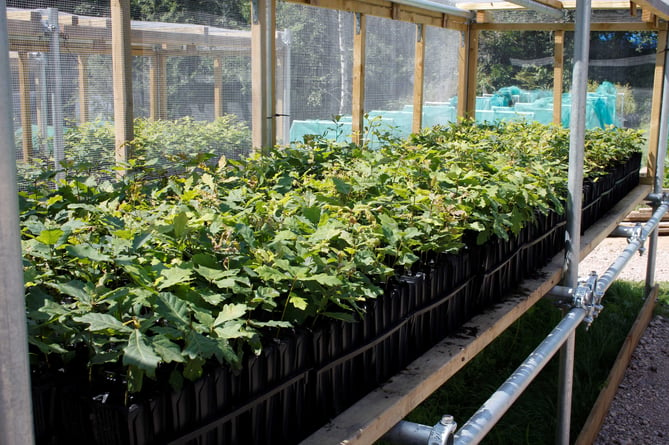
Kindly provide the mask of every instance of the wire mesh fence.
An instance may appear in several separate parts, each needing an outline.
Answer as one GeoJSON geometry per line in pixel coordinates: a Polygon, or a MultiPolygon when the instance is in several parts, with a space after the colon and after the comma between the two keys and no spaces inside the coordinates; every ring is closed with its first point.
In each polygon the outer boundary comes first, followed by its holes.
{"type": "MultiPolygon", "coordinates": [[[[243,156],[251,152],[252,110],[252,43],[250,11],[246,2],[225,2],[212,11],[197,2],[170,10],[133,4],[131,28],[132,68],[132,111],[135,122],[134,156],[159,157],[166,163],[168,155],[208,151],[231,157],[243,156]]],[[[57,170],[63,160],[86,161],[100,168],[114,166],[114,68],[111,53],[111,17],[109,4],[67,1],[57,2],[10,2],[7,9],[12,78],[16,156],[22,176],[41,163],[57,170]]],[[[280,1],[276,10],[276,126],[279,144],[298,143],[314,136],[345,142],[352,140],[354,36],[357,31],[355,13],[280,1]]],[[[555,31],[481,32],[477,78],[476,119],[483,122],[504,119],[529,119],[552,123],[555,31]]],[[[588,126],[618,125],[639,128],[649,124],[657,34],[652,32],[592,32],[591,37],[591,103],[588,126]]],[[[421,35],[417,24],[369,16],[367,21],[366,54],[364,69],[365,130],[405,138],[413,129],[416,44],[421,35]]],[[[430,26],[426,27],[422,124],[423,128],[456,121],[462,40],[461,31],[430,26]]],[[[562,125],[569,124],[569,75],[565,75],[562,103],[562,125]]],[[[572,33],[565,32],[564,73],[571,72],[572,33]]],[[[494,18],[502,22],[522,20],[523,15],[499,13],[494,18]]]]}

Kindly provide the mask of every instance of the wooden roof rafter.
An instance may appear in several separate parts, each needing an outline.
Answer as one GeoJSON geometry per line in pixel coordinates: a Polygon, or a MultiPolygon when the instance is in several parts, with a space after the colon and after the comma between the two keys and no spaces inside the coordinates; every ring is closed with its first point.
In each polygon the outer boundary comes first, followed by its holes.
{"type": "MultiPolygon", "coordinates": [[[[385,0],[284,0],[287,2],[304,5],[364,14],[379,17],[419,24],[452,29],[461,31],[465,30],[474,17],[474,13],[464,10],[456,11],[457,8],[451,8],[454,13],[440,12],[438,8],[428,9],[414,5],[410,0],[389,1],[385,0]]],[[[442,6],[446,10],[446,6],[425,0],[424,3],[428,4],[433,3],[437,6],[442,6]]]]}
{"type": "MultiPolygon", "coordinates": [[[[131,26],[131,36],[132,54],[137,55],[150,55],[159,52],[168,55],[191,55],[196,54],[205,55],[250,52],[251,42],[251,31],[226,29],[200,25],[132,21],[131,26]]],[[[74,52],[84,54],[111,54],[111,19],[60,13],[58,22],[65,49],[74,52]]],[[[48,33],[43,22],[43,10],[24,10],[9,7],[7,11],[10,51],[48,51],[49,43],[48,33]]]]}
{"type": "MultiPolygon", "coordinates": [[[[660,28],[660,20],[669,20],[669,3],[665,0],[640,0],[631,2],[623,0],[592,0],[592,10],[629,10],[631,18],[636,17],[638,10],[642,10],[642,20],[645,22],[653,23],[660,28]]],[[[456,6],[462,9],[476,11],[479,18],[489,17],[486,13],[495,11],[516,10],[524,10],[528,9],[525,3],[530,2],[547,7],[564,10],[574,10],[576,7],[576,0],[508,0],[510,1],[472,2],[467,2],[457,3],[456,6]]]]}

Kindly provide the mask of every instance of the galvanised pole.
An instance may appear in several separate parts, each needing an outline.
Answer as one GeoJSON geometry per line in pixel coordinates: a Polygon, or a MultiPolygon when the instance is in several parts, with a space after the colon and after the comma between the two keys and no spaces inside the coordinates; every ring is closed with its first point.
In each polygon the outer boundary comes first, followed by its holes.
{"type": "Polygon", "coordinates": [[[498,389],[462,427],[455,435],[454,445],[463,445],[478,444],[501,418],[540,372],[560,348],[573,334],[575,330],[585,318],[586,312],[584,308],[573,308],[565,316],[539,345],[498,389]]]}
{"type": "Polygon", "coordinates": [[[48,8],[48,30],[50,33],[50,48],[51,56],[50,60],[51,76],[53,84],[52,97],[52,115],[54,131],[53,156],[54,160],[54,166],[58,179],[64,179],[64,174],[60,171],[62,168],[61,163],[64,159],[64,136],[63,129],[64,125],[62,99],[62,77],[60,51],[60,36],[59,13],[57,8],[48,8]]]}
{"type": "MultiPolygon", "coordinates": [[[[669,58],[665,54],[664,67],[664,73],[662,85],[663,90],[662,97],[662,103],[660,115],[660,126],[658,140],[658,145],[656,166],[654,188],[654,194],[662,194],[663,188],[665,161],[669,136],[669,58]]],[[[658,231],[656,228],[650,235],[648,249],[648,253],[646,275],[646,294],[649,293],[655,282],[655,268],[657,252],[658,236],[658,231]]],[[[669,33],[668,36],[668,45],[669,43],[669,33]]]]}
{"type": "MultiPolygon", "coordinates": [[[[591,4],[591,0],[577,0],[576,5],[576,12],[574,38],[574,65],[572,78],[569,163],[568,181],[567,216],[565,272],[563,283],[566,287],[576,289],[578,285],[578,264],[580,260],[582,195],[584,159],[585,117],[587,102],[587,90],[591,4]]],[[[558,386],[558,406],[556,444],[569,445],[572,396],[574,356],[575,344],[575,334],[573,331],[562,348],[560,356],[560,376],[558,386]]]]}
{"type": "Polygon", "coordinates": [[[0,214],[0,445],[29,445],[34,443],[29,367],[28,360],[27,335],[18,211],[18,197],[16,183],[16,163],[12,115],[11,82],[6,9],[6,0],[0,0],[0,200],[2,207],[0,214]]]}

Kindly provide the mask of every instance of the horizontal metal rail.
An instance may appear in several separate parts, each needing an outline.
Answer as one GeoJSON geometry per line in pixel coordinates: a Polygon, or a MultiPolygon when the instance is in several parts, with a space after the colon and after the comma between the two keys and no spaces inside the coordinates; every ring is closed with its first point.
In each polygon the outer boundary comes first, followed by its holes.
{"type": "Polygon", "coordinates": [[[572,308],[544,340],[500,387],[462,427],[455,435],[454,445],[466,445],[479,443],[500,419],[524,391],[580,324],[586,316],[586,311],[581,308],[572,308]]]}
{"type": "Polygon", "coordinates": [[[630,237],[628,245],[620,255],[611,265],[607,270],[597,281],[595,289],[595,300],[599,301],[611,284],[615,280],[632,257],[642,246],[650,234],[659,224],[663,216],[669,209],[669,202],[663,202],[654,212],[650,219],[643,227],[638,235],[630,237]]]}

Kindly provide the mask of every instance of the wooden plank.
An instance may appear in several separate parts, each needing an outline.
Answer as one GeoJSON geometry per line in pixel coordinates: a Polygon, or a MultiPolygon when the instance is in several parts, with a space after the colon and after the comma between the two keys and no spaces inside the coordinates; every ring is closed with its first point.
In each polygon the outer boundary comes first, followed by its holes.
{"type": "Polygon", "coordinates": [[[214,89],[214,117],[217,118],[223,116],[223,92],[222,59],[220,55],[214,56],[213,65],[214,89]]]}
{"type": "Polygon", "coordinates": [[[167,71],[167,56],[161,52],[158,52],[153,54],[150,60],[149,77],[149,116],[150,120],[168,119],[167,71]]]}
{"type": "Polygon", "coordinates": [[[364,97],[366,46],[366,15],[356,13],[353,18],[354,22],[353,60],[352,87],[352,141],[360,145],[364,127],[364,97]]]}
{"type": "Polygon", "coordinates": [[[32,124],[31,111],[32,109],[30,97],[30,83],[29,60],[28,53],[22,51],[18,53],[18,75],[19,85],[20,107],[20,112],[22,131],[22,156],[24,162],[29,162],[32,156],[33,151],[32,132],[32,124]]]}
{"type": "Polygon", "coordinates": [[[631,357],[651,319],[659,291],[659,285],[655,285],[648,295],[619,352],[607,379],[606,385],[601,391],[579,435],[575,441],[575,445],[588,445],[594,442],[599,432],[629,365],[631,357]]]}
{"type": "Polygon", "coordinates": [[[669,19],[669,6],[666,2],[659,0],[635,0],[636,5],[641,8],[643,12],[650,11],[652,14],[665,20],[669,19]]]}
{"type": "MultiPolygon", "coordinates": [[[[388,381],[359,401],[322,428],[303,441],[300,445],[347,444],[369,444],[377,440],[450,378],[561,281],[565,253],[560,253],[546,266],[538,271],[535,278],[525,280],[502,302],[464,324],[457,334],[443,340],[388,381]],[[472,337],[471,332],[479,333],[472,337]]],[[[582,235],[580,258],[585,258],[652,189],[648,186],[638,186],[623,199],[609,212],[582,235]]]]}
{"type": "MultiPolygon", "coordinates": [[[[455,6],[461,9],[472,10],[486,10],[490,11],[499,10],[517,10],[528,9],[523,6],[512,2],[500,1],[496,1],[492,2],[480,2],[482,3],[464,2],[456,3],[455,6]]],[[[608,1],[598,1],[596,0],[591,2],[593,10],[601,9],[606,10],[629,9],[630,5],[629,1],[620,0],[608,1]]],[[[575,9],[576,5],[576,0],[566,0],[568,1],[557,2],[561,6],[549,5],[560,9],[575,9]]],[[[541,3],[548,4],[544,2],[538,2],[541,3]]]]}
{"type": "Polygon", "coordinates": [[[259,0],[256,2],[251,2],[252,8],[257,7],[257,11],[252,10],[251,14],[254,20],[251,26],[252,34],[252,101],[252,146],[254,150],[261,150],[267,147],[268,141],[267,135],[269,123],[267,118],[269,114],[266,97],[269,93],[266,77],[269,72],[267,65],[267,58],[269,49],[267,43],[267,31],[268,27],[266,10],[267,6],[267,2],[273,0],[259,0]]]}
{"type": "Polygon", "coordinates": [[[130,0],[111,0],[112,36],[112,65],[115,135],[115,158],[117,163],[126,163],[130,157],[130,151],[129,142],[134,139],[133,118],[132,75],[132,63],[130,39],[130,0]]]}
{"type": "Polygon", "coordinates": [[[666,58],[667,41],[669,34],[667,31],[660,31],[657,36],[657,40],[656,59],[654,75],[653,92],[651,104],[651,109],[649,133],[648,140],[647,169],[647,178],[652,182],[655,177],[655,173],[657,165],[657,155],[659,148],[660,139],[659,139],[663,90],[664,74],[664,69],[666,58]]]}
{"type": "Polygon", "coordinates": [[[87,64],[88,56],[83,54],[77,54],[78,72],[78,83],[79,105],[79,122],[83,124],[89,121],[88,89],[88,75],[87,64]]]}
{"type": "Polygon", "coordinates": [[[444,21],[444,13],[440,11],[412,6],[385,0],[285,0],[289,2],[306,5],[350,12],[413,23],[439,27],[446,25],[449,29],[462,30],[466,29],[469,18],[462,17],[457,15],[447,14],[448,19],[444,21]]]}
{"type": "Polygon", "coordinates": [[[475,118],[476,86],[476,76],[478,57],[478,40],[479,32],[471,28],[467,32],[463,33],[464,42],[461,42],[459,49],[459,71],[458,98],[457,113],[458,117],[466,117],[475,118]]]}
{"type": "MultiPolygon", "coordinates": [[[[472,28],[479,30],[502,31],[555,31],[560,30],[574,32],[574,23],[473,23],[472,28]]],[[[621,22],[617,23],[591,23],[591,31],[611,32],[622,31],[655,31],[666,28],[668,24],[664,23],[658,25],[642,22],[621,22]]]]}
{"type": "Polygon", "coordinates": [[[414,74],[413,105],[413,110],[412,131],[416,133],[420,132],[422,128],[422,115],[424,96],[424,74],[425,64],[426,30],[424,25],[416,25],[416,35],[417,35],[415,47],[414,74]]]}
{"type": "Polygon", "coordinates": [[[564,82],[563,78],[564,64],[564,31],[560,30],[555,32],[554,37],[554,70],[553,93],[553,123],[557,125],[561,125],[562,115],[562,102],[563,86],[564,82]]]}

